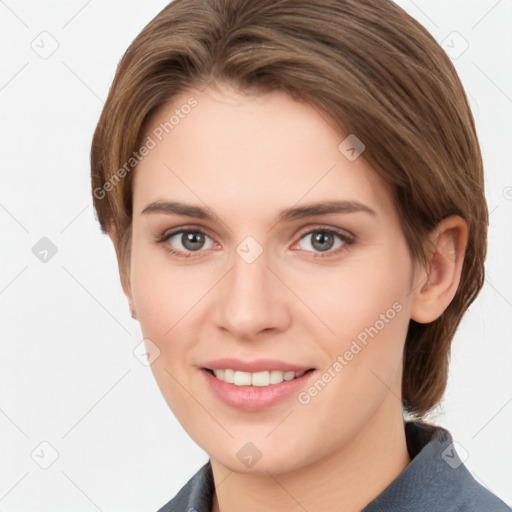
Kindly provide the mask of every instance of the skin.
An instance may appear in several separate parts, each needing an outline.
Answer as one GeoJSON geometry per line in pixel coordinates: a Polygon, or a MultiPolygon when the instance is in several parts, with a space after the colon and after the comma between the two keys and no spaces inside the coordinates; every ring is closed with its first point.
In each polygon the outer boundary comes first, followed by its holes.
{"type": "Polygon", "coordinates": [[[122,284],[143,333],[162,352],[151,366],[164,398],[187,432],[210,456],[216,487],[212,511],[319,510],[358,511],[378,495],[410,462],[404,435],[401,401],[402,355],[409,318],[428,323],[438,317],[451,301],[458,286],[467,236],[465,221],[455,216],[445,219],[432,234],[433,251],[427,269],[413,263],[389,191],[362,156],[351,162],[337,149],[344,136],[313,107],[295,101],[283,92],[249,96],[225,87],[186,92],[155,115],[147,135],[193,95],[199,104],[141,161],[134,176],[132,253],[129,269],[122,269],[122,284]],[[397,302],[402,308],[308,404],[300,404],[295,395],[262,412],[246,412],[224,405],[206,386],[201,363],[214,358],[235,357],[245,360],[272,358],[316,368],[316,379],[350,348],[352,341],[397,302]],[[281,209],[327,200],[358,201],[376,212],[331,213],[275,223],[281,209]],[[141,213],[154,201],[180,201],[209,209],[217,216],[214,221],[162,213],[141,213]],[[157,237],[179,227],[206,231],[205,247],[194,253],[182,245],[181,235],[157,244],[157,237]],[[311,231],[338,228],[356,240],[350,245],[335,237],[335,246],[327,256],[312,245],[311,231]],[[235,250],[247,236],[253,237],[264,251],[253,263],[247,263],[235,250]],[[246,467],[236,455],[250,441],[263,455],[253,467],[246,467]],[[187,258],[168,253],[165,246],[192,253],[187,258]]]}

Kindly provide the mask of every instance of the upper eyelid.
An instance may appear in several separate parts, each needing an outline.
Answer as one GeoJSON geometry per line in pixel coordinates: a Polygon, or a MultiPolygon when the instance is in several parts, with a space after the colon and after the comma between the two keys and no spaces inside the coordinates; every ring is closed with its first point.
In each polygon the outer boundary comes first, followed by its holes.
{"type": "Polygon", "coordinates": [[[315,231],[322,231],[331,232],[340,236],[346,236],[346,237],[354,240],[355,236],[347,230],[342,228],[332,227],[327,226],[319,224],[319,225],[308,228],[304,228],[303,230],[300,230],[298,235],[302,237],[303,236],[311,233],[315,231]]]}

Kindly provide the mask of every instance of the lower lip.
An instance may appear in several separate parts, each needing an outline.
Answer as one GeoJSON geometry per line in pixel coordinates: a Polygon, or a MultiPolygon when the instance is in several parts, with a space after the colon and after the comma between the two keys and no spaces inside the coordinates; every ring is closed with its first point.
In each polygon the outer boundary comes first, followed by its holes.
{"type": "Polygon", "coordinates": [[[240,386],[222,381],[214,376],[209,371],[202,369],[204,375],[210,388],[217,398],[227,405],[234,408],[245,411],[256,412],[265,410],[296,393],[302,388],[315,372],[314,370],[308,372],[301,376],[288,381],[263,387],[253,386],[240,386]]]}

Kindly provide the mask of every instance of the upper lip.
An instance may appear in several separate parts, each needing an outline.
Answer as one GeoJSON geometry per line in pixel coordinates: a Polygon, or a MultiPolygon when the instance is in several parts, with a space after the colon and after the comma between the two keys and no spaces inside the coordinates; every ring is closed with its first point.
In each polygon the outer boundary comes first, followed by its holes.
{"type": "Polygon", "coordinates": [[[292,371],[297,372],[305,371],[312,368],[311,366],[307,366],[290,363],[284,361],[273,359],[261,359],[250,361],[246,361],[234,358],[223,358],[204,362],[202,366],[207,369],[213,370],[216,369],[232,369],[236,371],[241,371],[253,373],[268,370],[292,371]]]}

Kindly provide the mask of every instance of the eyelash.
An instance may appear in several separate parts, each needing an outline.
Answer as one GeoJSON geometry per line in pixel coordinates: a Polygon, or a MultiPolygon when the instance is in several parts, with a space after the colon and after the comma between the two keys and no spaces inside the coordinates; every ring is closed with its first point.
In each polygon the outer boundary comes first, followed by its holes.
{"type": "MultiPolygon", "coordinates": [[[[345,251],[355,243],[355,237],[347,235],[345,232],[335,228],[319,226],[315,228],[302,231],[299,235],[299,243],[305,236],[320,232],[320,233],[336,235],[342,240],[343,245],[332,251],[320,252],[313,252],[313,258],[322,258],[336,256],[345,251]]],[[[170,254],[188,259],[198,257],[202,250],[187,252],[174,249],[170,245],[165,243],[177,234],[190,233],[200,233],[210,238],[204,230],[194,227],[182,228],[170,232],[166,232],[156,238],[155,243],[164,245],[164,249],[170,254]]],[[[314,251],[305,251],[309,253],[314,251]]]]}

